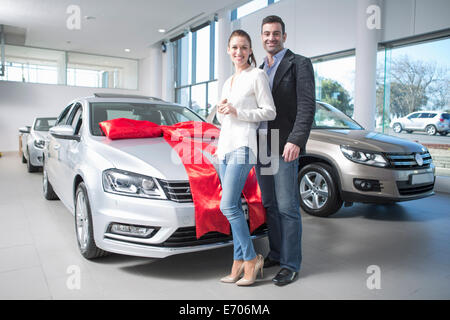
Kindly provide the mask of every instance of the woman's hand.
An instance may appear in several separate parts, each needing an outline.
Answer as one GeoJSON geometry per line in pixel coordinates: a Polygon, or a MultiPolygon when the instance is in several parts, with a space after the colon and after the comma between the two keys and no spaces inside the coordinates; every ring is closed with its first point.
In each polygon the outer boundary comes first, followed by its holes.
{"type": "Polygon", "coordinates": [[[237,113],[236,108],[233,107],[232,104],[227,102],[227,99],[225,99],[221,101],[218,106],[218,112],[225,115],[227,114],[231,114],[237,117],[237,113]]]}

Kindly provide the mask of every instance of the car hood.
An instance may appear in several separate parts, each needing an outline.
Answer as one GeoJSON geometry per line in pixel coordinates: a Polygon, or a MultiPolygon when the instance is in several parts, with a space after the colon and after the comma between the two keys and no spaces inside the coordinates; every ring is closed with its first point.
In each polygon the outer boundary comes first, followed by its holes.
{"type": "Polygon", "coordinates": [[[338,145],[345,145],[363,150],[370,151],[394,153],[405,153],[422,152],[426,150],[423,146],[418,143],[388,135],[376,132],[364,130],[346,130],[340,129],[336,130],[332,129],[315,129],[311,131],[309,139],[313,141],[316,140],[331,143],[338,145]]]}
{"type": "Polygon", "coordinates": [[[171,146],[162,138],[123,139],[119,140],[111,140],[105,137],[101,137],[100,139],[95,141],[94,147],[97,152],[101,153],[103,157],[109,161],[118,169],[124,170],[171,181],[175,181],[179,180],[188,181],[188,176],[180,158],[171,146]]]}

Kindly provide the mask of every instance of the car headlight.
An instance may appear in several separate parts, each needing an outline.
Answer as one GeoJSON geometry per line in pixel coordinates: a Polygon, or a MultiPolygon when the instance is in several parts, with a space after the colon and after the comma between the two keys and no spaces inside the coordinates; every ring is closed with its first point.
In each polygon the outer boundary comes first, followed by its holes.
{"type": "Polygon", "coordinates": [[[350,160],[359,163],[374,166],[381,167],[385,167],[389,165],[387,161],[382,154],[378,153],[364,151],[351,148],[347,146],[341,146],[341,150],[345,157],[350,160]]]}
{"type": "Polygon", "coordinates": [[[167,199],[163,191],[159,186],[155,178],[141,175],[134,173],[116,169],[108,169],[103,172],[103,187],[105,192],[129,196],[154,199],[167,199]]]}
{"type": "Polygon", "coordinates": [[[36,139],[35,141],[34,139],[34,146],[40,149],[43,149],[45,145],[45,141],[40,139],[36,139]]]}

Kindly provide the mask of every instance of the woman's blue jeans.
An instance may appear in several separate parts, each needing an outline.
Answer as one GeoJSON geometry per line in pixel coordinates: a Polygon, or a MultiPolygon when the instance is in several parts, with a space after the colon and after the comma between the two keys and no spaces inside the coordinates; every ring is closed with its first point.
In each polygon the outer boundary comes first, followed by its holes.
{"type": "Polygon", "coordinates": [[[248,225],[242,207],[241,198],[241,194],[250,171],[254,165],[254,161],[253,154],[248,147],[241,147],[225,155],[225,159],[220,161],[219,168],[219,173],[222,186],[222,196],[220,204],[220,208],[222,212],[227,218],[231,226],[234,248],[234,260],[250,260],[255,259],[256,255],[250,235],[248,225]]]}

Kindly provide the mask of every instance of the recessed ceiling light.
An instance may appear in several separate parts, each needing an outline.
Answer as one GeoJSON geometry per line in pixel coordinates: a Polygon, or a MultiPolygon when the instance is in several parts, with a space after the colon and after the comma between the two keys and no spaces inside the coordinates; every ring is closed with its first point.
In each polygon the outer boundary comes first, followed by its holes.
{"type": "Polygon", "coordinates": [[[123,50],[126,52],[131,52],[131,50],[127,48],[123,50]]]}
{"type": "Polygon", "coordinates": [[[163,33],[167,31],[164,29],[158,29],[158,32],[163,33]]]}

